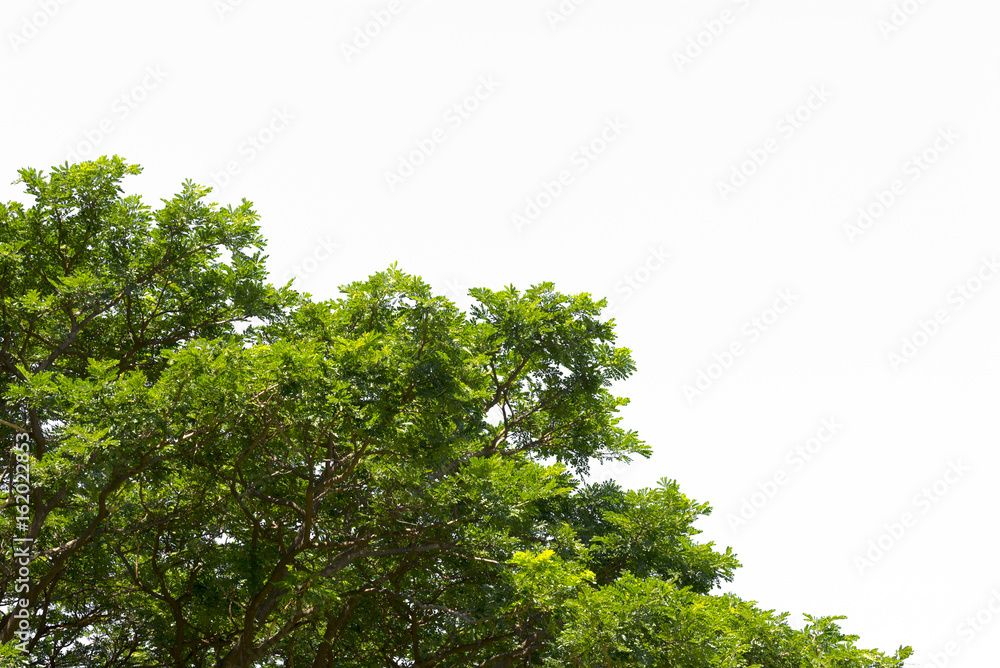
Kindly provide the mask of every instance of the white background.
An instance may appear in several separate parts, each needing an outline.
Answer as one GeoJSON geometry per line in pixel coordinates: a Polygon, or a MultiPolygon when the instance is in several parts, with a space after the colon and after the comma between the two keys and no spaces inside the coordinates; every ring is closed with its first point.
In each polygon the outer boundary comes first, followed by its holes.
{"type": "Polygon", "coordinates": [[[179,0],[169,2],[4,0],[0,16],[0,116],[3,131],[0,198],[22,198],[15,171],[116,153],[146,169],[125,186],[153,203],[176,192],[185,178],[216,187],[211,199],[226,204],[249,198],[261,214],[273,275],[323,299],[395,261],[464,306],[468,286],[522,286],[551,279],[562,292],[586,292],[613,299],[621,344],[632,348],[640,371],[617,391],[633,398],[624,422],[655,447],[653,459],[607,471],[632,488],[675,477],[689,496],[712,503],[716,513],[700,522],[706,539],[734,547],[744,564],[731,589],[767,608],[817,614],[846,614],[845,628],[867,646],[892,651],[902,642],[919,649],[911,665],[928,665],[952,641],[953,657],[938,656],[935,665],[995,666],[1000,613],[1000,569],[997,553],[1000,285],[983,259],[1000,258],[996,189],[1000,109],[999,4],[990,1],[816,0],[578,0],[559,13],[559,0],[420,0],[348,2],[179,0]],[[390,187],[386,178],[440,127],[443,139],[408,177],[390,187]],[[898,179],[892,203],[864,229],[856,226],[859,207],[877,208],[898,179]],[[570,182],[553,200],[543,190],[564,169],[570,182]],[[826,418],[842,425],[827,442],[812,441],[826,418]],[[726,369],[712,363],[735,343],[744,346],[726,369]],[[782,314],[768,311],[782,289],[795,303],[782,314]],[[815,451],[801,467],[788,458],[796,447],[815,451]],[[913,518],[899,536],[886,533],[906,512],[913,518]],[[608,144],[598,138],[609,120],[620,128],[608,144]],[[950,462],[969,469],[942,483],[950,462]],[[862,563],[880,537],[885,551],[862,563]],[[979,612],[983,627],[959,626],[979,612]],[[580,147],[592,143],[594,160],[581,157],[580,147]],[[722,184],[742,184],[724,198],[722,184]]]}

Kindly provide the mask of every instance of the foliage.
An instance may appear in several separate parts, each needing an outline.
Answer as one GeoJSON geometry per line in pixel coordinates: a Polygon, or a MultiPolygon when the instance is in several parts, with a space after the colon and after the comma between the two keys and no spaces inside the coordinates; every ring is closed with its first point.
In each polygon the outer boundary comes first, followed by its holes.
{"type": "Polygon", "coordinates": [[[476,304],[466,313],[396,266],[341,288],[342,298],[324,302],[266,282],[262,241],[251,203],[226,208],[204,201],[210,190],[190,183],[155,211],[121,189],[122,178],[140,172],[117,157],[19,174],[32,204],[0,204],[0,410],[4,480],[13,473],[12,432],[30,434],[30,527],[15,524],[15,497],[4,489],[0,536],[7,555],[14,535],[34,539],[28,597],[33,632],[25,639],[14,635],[15,570],[6,562],[0,571],[0,643],[25,642],[31,665],[59,667],[431,666],[898,667],[910,649],[889,656],[857,648],[828,616],[794,631],[781,616],[733,596],[711,593],[739,564],[731,553],[697,541],[694,523],[711,509],[686,497],[670,479],[653,489],[627,491],[612,483],[582,484],[591,462],[650,455],[650,447],[619,424],[623,400],[608,389],[635,371],[628,349],[616,346],[613,322],[600,319],[605,302],[559,292],[548,282],[522,290],[470,290],[476,304]]]}

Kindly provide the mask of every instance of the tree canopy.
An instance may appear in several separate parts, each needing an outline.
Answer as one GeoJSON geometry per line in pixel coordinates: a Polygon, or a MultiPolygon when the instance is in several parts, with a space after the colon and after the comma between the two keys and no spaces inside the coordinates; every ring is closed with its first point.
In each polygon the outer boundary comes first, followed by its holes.
{"type": "Polygon", "coordinates": [[[792,628],[784,615],[715,589],[740,566],[732,552],[697,540],[696,520],[711,511],[666,478],[653,489],[626,490],[614,482],[585,484],[592,463],[650,456],[651,447],[619,423],[626,401],[609,390],[636,370],[628,349],[617,345],[613,320],[602,319],[603,299],[559,293],[553,284],[469,291],[474,303],[467,313],[395,266],[340,288],[341,298],[319,302],[291,287],[269,285],[257,215],[249,201],[224,208],[207,200],[211,189],[189,182],[155,210],[121,188],[123,179],[141,170],[117,157],[18,173],[30,203],[0,203],[0,502],[0,662],[54,667],[469,667],[898,668],[911,651],[904,646],[893,655],[858,648],[833,617],[808,617],[804,629],[792,628]],[[30,544],[27,575],[9,555],[30,544]],[[31,473],[28,488],[13,483],[25,469],[31,473]]]}

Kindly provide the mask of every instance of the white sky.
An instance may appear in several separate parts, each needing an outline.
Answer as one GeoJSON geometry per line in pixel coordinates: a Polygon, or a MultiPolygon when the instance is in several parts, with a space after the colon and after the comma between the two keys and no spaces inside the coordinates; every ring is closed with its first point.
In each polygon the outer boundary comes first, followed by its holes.
{"type": "Polygon", "coordinates": [[[351,1],[177,0],[167,2],[4,0],[0,15],[1,199],[19,198],[15,169],[116,153],[146,169],[126,185],[155,205],[188,178],[217,187],[213,199],[226,204],[248,197],[260,213],[276,280],[299,272],[298,286],[321,298],[396,261],[464,306],[466,288],[552,281],[564,292],[585,291],[614,299],[621,343],[633,349],[640,371],[619,390],[633,399],[625,421],[656,448],[653,459],[613,473],[628,486],[648,486],[666,475],[717,510],[702,525],[705,538],[734,547],[743,562],[732,589],[770,609],[849,616],[844,628],[884,651],[909,643],[920,651],[910,665],[935,665],[932,656],[954,643],[936,665],[988,666],[1000,635],[997,409],[1000,351],[1000,280],[991,280],[1000,252],[996,190],[1000,108],[999,4],[994,2],[759,0],[582,0],[564,21],[557,0],[487,2],[448,0],[351,1]],[[860,569],[855,559],[907,512],[909,525],[873,565],[860,569]],[[742,526],[730,526],[743,501],[777,475],[783,481],[742,526]],[[434,147],[409,176],[386,183],[418,145],[434,147]],[[388,23],[356,51],[346,48],[374,17],[388,23]],[[878,211],[879,194],[888,207],[865,229],[854,227],[860,206],[878,211]],[[684,392],[701,371],[716,376],[698,397],[684,392]],[[820,432],[809,462],[787,458],[820,432]],[[709,366],[733,345],[741,352],[726,369],[709,366]],[[700,38],[704,46],[686,63],[676,56],[700,38]],[[921,346],[902,357],[903,337],[921,346]],[[935,501],[914,499],[927,487],[935,501]]]}

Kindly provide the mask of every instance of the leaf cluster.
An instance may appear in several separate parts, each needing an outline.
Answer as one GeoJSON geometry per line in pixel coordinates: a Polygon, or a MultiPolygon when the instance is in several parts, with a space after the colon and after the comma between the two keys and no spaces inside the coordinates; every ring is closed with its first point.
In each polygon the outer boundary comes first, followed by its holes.
{"type": "MultiPolygon", "coordinates": [[[[397,266],[341,287],[341,298],[324,302],[268,284],[257,217],[249,201],[227,209],[206,201],[211,190],[188,182],[156,211],[124,192],[120,181],[141,171],[116,157],[54,168],[50,174],[22,169],[20,181],[33,202],[0,204],[0,428],[31,435],[31,587],[21,592],[13,566],[0,566],[0,655],[15,661],[15,604],[32,610],[28,665],[59,667],[250,667],[613,666],[897,668],[910,650],[890,656],[857,648],[830,617],[811,618],[805,630],[793,631],[782,616],[730,595],[711,593],[740,566],[732,552],[698,541],[695,522],[711,508],[686,497],[672,479],[643,491],[581,482],[593,462],[650,456],[652,448],[620,424],[623,399],[609,389],[636,369],[628,350],[616,344],[613,321],[602,319],[603,299],[558,293],[553,285],[470,290],[475,305],[466,313],[397,266]]],[[[11,553],[16,497],[6,488],[0,495],[0,548],[11,553]]],[[[8,480],[16,461],[9,437],[0,444],[0,474],[8,480]]]]}

